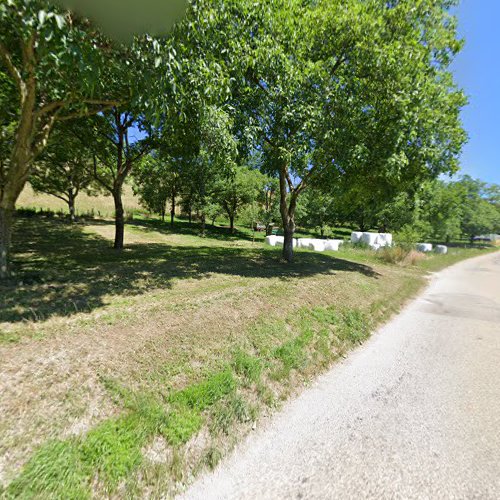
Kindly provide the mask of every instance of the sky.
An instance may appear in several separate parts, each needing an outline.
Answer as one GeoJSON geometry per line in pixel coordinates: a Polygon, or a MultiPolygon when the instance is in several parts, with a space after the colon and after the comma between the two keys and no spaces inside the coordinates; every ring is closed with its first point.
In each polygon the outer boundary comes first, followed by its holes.
{"type": "Polygon", "coordinates": [[[500,38],[500,0],[462,0],[457,10],[460,37],[465,38],[465,46],[454,62],[452,67],[456,81],[464,90],[469,98],[469,104],[463,111],[462,115],[465,128],[469,135],[469,141],[464,150],[461,161],[463,173],[490,183],[500,184],[500,38]]]}

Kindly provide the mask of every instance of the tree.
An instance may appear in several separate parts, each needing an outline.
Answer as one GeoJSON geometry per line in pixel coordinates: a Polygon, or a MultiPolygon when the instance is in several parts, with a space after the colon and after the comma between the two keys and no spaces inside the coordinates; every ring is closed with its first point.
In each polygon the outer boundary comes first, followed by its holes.
{"type": "Polygon", "coordinates": [[[318,229],[323,238],[327,226],[334,222],[336,213],[335,208],[335,198],[330,195],[315,189],[311,189],[305,192],[299,205],[300,209],[297,214],[297,222],[303,227],[318,229]]]}
{"type": "Polygon", "coordinates": [[[416,7],[411,1],[391,2],[354,0],[251,2],[233,2],[229,15],[238,18],[238,24],[229,21],[221,29],[228,39],[237,39],[243,48],[234,69],[234,79],[240,86],[234,90],[232,104],[242,117],[236,121],[242,129],[239,136],[248,139],[264,156],[264,170],[280,180],[280,209],[285,238],[283,257],[288,261],[293,260],[293,237],[298,196],[312,183],[335,185],[345,178],[345,184],[401,186],[456,168],[456,159],[465,138],[459,120],[459,110],[465,101],[462,93],[456,89],[447,68],[460,45],[455,38],[455,22],[448,12],[449,1],[421,0],[416,7]]]}
{"type": "Polygon", "coordinates": [[[263,188],[265,176],[256,170],[245,167],[236,167],[233,175],[229,179],[225,178],[220,179],[215,186],[213,196],[222,207],[226,213],[229,219],[231,233],[234,233],[234,221],[241,208],[257,199],[263,188]]]}
{"type": "Polygon", "coordinates": [[[177,196],[180,194],[181,187],[179,174],[172,159],[165,159],[159,156],[157,152],[154,152],[146,156],[139,162],[133,174],[134,180],[134,193],[139,196],[141,204],[147,208],[150,212],[159,214],[164,222],[167,206],[167,202],[170,201],[170,222],[172,227],[174,223],[177,196]]]}
{"type": "Polygon", "coordinates": [[[87,141],[85,145],[93,150],[94,160],[94,167],[93,171],[94,177],[101,187],[110,193],[113,197],[115,209],[115,235],[113,248],[117,250],[123,249],[124,242],[125,213],[122,198],[123,186],[131,171],[153,147],[153,139],[152,132],[147,122],[128,111],[116,107],[111,110],[93,118],[91,122],[93,126],[91,133],[82,136],[87,141]],[[137,129],[145,134],[145,138],[134,140],[131,136],[131,131],[137,129]]]}
{"type": "Polygon", "coordinates": [[[485,183],[467,176],[463,176],[456,184],[461,190],[461,198],[462,216],[461,225],[462,233],[469,238],[472,244],[475,236],[492,233],[500,231],[500,212],[493,199],[493,202],[488,198],[491,192],[491,187],[485,183]]]}
{"type": "Polygon", "coordinates": [[[83,148],[80,142],[69,130],[59,126],[53,134],[53,140],[39,159],[35,162],[30,179],[30,183],[35,191],[45,193],[58,198],[67,203],[71,222],[75,221],[76,217],[75,210],[75,199],[81,191],[89,189],[93,181],[92,160],[92,153],[87,148],[83,148]]]}
{"type": "Polygon", "coordinates": [[[0,61],[10,82],[16,89],[18,107],[13,135],[7,159],[2,158],[0,182],[0,278],[8,276],[8,267],[12,217],[17,199],[30,175],[33,164],[45,149],[55,123],[70,120],[77,117],[94,115],[118,106],[142,106],[144,111],[153,114],[171,82],[172,69],[177,62],[169,44],[162,44],[147,35],[137,38],[129,45],[114,43],[105,37],[85,18],[65,9],[51,6],[45,0],[6,0],[0,6],[0,61]]]}
{"type": "Polygon", "coordinates": [[[175,118],[168,124],[170,128],[175,123],[180,131],[173,136],[169,132],[161,137],[162,151],[171,157],[180,176],[180,182],[183,188],[183,204],[191,216],[193,208],[199,213],[201,222],[201,234],[205,234],[206,215],[206,208],[212,204],[216,186],[220,184],[221,179],[226,179],[235,167],[236,142],[232,132],[232,122],[228,113],[222,108],[202,102],[197,103],[194,97],[188,109],[184,108],[185,117],[180,120],[175,118]],[[176,137],[176,142],[171,141],[171,137],[176,137]]]}
{"type": "Polygon", "coordinates": [[[0,191],[0,278],[7,278],[12,218],[17,199],[29,177],[33,163],[45,149],[54,124],[82,114],[96,113],[117,102],[123,98],[123,81],[114,79],[114,70],[118,59],[116,50],[104,39],[96,34],[89,23],[64,10],[47,6],[46,2],[35,0],[10,0],[0,5],[0,60],[10,81],[15,85],[19,105],[14,132],[8,158],[2,160],[2,167],[0,191]]]}

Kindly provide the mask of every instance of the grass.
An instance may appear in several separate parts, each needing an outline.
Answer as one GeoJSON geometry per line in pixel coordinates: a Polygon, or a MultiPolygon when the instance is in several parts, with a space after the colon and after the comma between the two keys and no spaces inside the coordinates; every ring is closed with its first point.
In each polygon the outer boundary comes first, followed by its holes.
{"type": "MultiPolygon", "coordinates": [[[[51,195],[40,193],[35,193],[29,184],[27,184],[20,196],[16,206],[27,209],[50,210],[67,214],[69,213],[67,204],[63,201],[51,195]]],[[[80,193],[76,199],[76,215],[90,215],[98,217],[113,217],[114,213],[114,204],[112,196],[89,196],[84,193],[80,193]]],[[[133,195],[132,189],[129,185],[125,185],[124,189],[123,198],[124,207],[126,213],[140,213],[145,212],[139,203],[138,198],[133,195]]]]}
{"type": "Polygon", "coordinates": [[[450,249],[448,256],[429,256],[407,267],[385,261],[373,251],[345,246],[338,254],[298,251],[294,265],[281,263],[279,249],[265,248],[244,228],[231,236],[226,228],[209,228],[206,237],[200,237],[198,227],[179,220],[174,230],[158,221],[136,220],[126,226],[127,248],[119,254],[109,247],[114,227],[107,220],[72,226],[59,220],[36,217],[16,221],[15,260],[20,286],[0,289],[0,357],[4,360],[0,382],[0,404],[3,409],[0,431],[0,483],[7,498],[65,498],[169,496],[201,470],[214,467],[263,414],[271,413],[291,394],[367,338],[373,329],[397,310],[424,285],[426,274],[469,256],[483,254],[483,249],[450,249]]]}

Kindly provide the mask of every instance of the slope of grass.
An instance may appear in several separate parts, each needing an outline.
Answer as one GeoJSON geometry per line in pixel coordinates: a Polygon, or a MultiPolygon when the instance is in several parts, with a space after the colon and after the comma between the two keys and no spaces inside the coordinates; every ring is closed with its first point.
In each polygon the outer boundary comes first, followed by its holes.
{"type": "Polygon", "coordinates": [[[415,266],[405,267],[384,263],[373,251],[347,247],[336,253],[298,252],[293,266],[282,263],[279,249],[266,248],[245,229],[231,236],[225,228],[209,228],[206,237],[200,237],[198,228],[181,221],[174,230],[159,222],[137,221],[127,226],[127,249],[118,253],[109,248],[114,226],[106,221],[73,227],[61,221],[34,217],[16,221],[15,258],[20,286],[0,288],[0,360],[0,404],[3,408],[0,426],[0,479],[6,497],[22,498],[159,497],[172,494],[204,467],[213,467],[254,424],[260,415],[273,412],[291,394],[367,338],[373,329],[397,310],[424,285],[426,273],[483,251],[451,249],[448,256],[430,256],[415,266]]]}

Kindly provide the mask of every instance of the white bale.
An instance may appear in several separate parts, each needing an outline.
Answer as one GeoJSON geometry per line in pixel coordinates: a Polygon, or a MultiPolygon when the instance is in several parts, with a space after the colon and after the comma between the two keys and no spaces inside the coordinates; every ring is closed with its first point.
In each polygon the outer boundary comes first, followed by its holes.
{"type": "Polygon", "coordinates": [[[276,240],[277,236],[273,235],[270,235],[265,237],[265,244],[271,246],[276,246],[276,240]]]}
{"type": "Polygon", "coordinates": [[[351,235],[351,243],[359,243],[359,242],[361,238],[363,233],[361,232],[352,232],[351,235]]]}
{"type": "Polygon", "coordinates": [[[265,244],[275,247],[276,246],[280,246],[284,244],[284,236],[270,235],[265,237],[265,244]]]}
{"type": "Polygon", "coordinates": [[[435,252],[439,254],[447,254],[448,252],[448,247],[444,245],[437,245],[435,249],[435,252]]]}
{"type": "Polygon", "coordinates": [[[325,242],[324,249],[326,251],[338,251],[339,249],[340,241],[338,240],[328,240],[325,242]]]}
{"type": "Polygon", "coordinates": [[[393,240],[393,235],[390,233],[379,233],[378,244],[382,247],[392,246],[393,240]]]}
{"type": "Polygon", "coordinates": [[[416,247],[418,251],[426,253],[429,252],[431,252],[433,248],[432,244],[428,243],[418,243],[416,247]]]}
{"type": "Polygon", "coordinates": [[[361,242],[366,244],[372,248],[376,245],[379,244],[379,235],[378,233],[374,233],[364,232],[361,237],[361,242]]]}
{"type": "Polygon", "coordinates": [[[298,240],[298,245],[297,243],[298,248],[309,248],[309,244],[314,240],[310,238],[301,238],[299,239],[298,240]]]}
{"type": "Polygon", "coordinates": [[[310,241],[309,248],[309,249],[315,251],[319,252],[323,252],[325,249],[325,240],[314,239],[310,241]]]}

